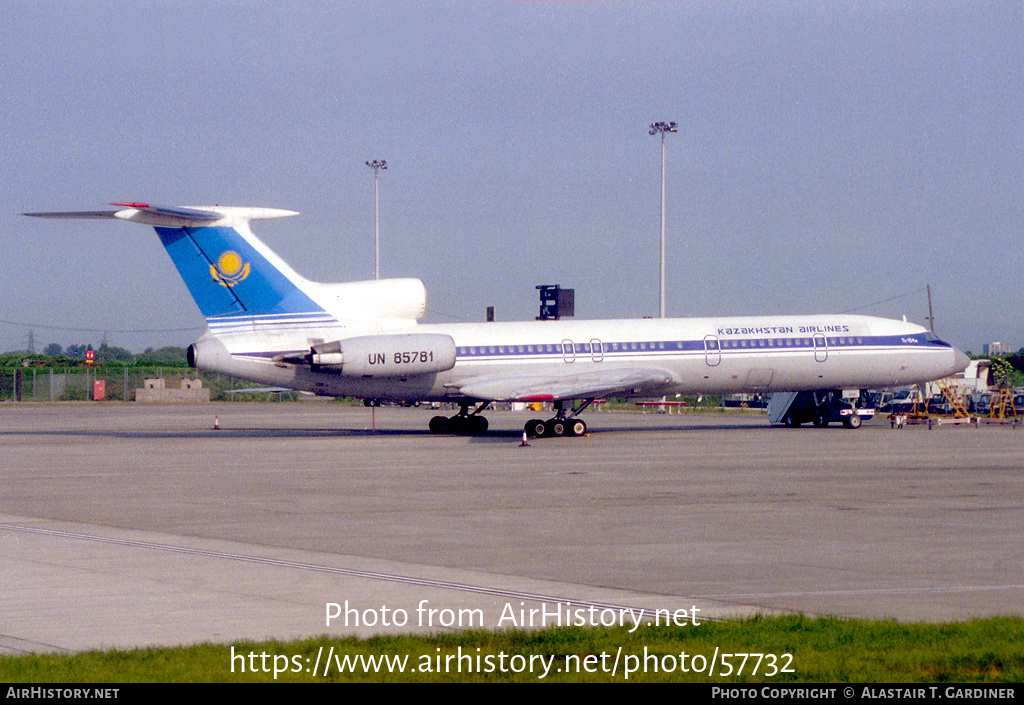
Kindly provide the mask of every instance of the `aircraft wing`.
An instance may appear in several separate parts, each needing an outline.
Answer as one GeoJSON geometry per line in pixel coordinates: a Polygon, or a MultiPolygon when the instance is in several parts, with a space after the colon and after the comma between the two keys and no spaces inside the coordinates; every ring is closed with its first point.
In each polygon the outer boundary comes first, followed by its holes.
{"type": "Polygon", "coordinates": [[[496,401],[552,401],[593,398],[621,393],[647,392],[672,383],[672,376],[664,370],[653,368],[618,368],[564,375],[540,374],[513,374],[473,377],[459,381],[456,385],[460,393],[472,398],[496,401]]]}

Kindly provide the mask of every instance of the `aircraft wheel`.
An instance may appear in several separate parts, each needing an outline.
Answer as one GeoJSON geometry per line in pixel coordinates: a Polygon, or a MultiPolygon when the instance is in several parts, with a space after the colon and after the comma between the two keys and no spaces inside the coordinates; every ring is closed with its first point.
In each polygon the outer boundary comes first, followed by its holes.
{"type": "Polygon", "coordinates": [[[488,426],[488,421],[485,417],[478,415],[468,417],[470,429],[473,435],[483,435],[487,432],[488,426]]]}
{"type": "Polygon", "coordinates": [[[566,423],[563,419],[549,419],[545,424],[546,430],[546,435],[553,437],[562,437],[566,435],[566,423]]]}
{"type": "Polygon", "coordinates": [[[467,417],[456,415],[448,419],[448,433],[456,435],[462,435],[466,433],[469,426],[467,419],[467,417]]]}
{"type": "Polygon", "coordinates": [[[580,419],[574,419],[569,421],[567,428],[567,435],[577,437],[585,435],[587,430],[585,422],[580,419]]]}
{"type": "Polygon", "coordinates": [[[849,429],[856,429],[860,427],[862,423],[862,418],[857,414],[855,413],[845,419],[844,426],[849,429]]]}
{"type": "Polygon", "coordinates": [[[430,420],[429,429],[432,434],[443,434],[447,433],[449,424],[449,418],[442,416],[435,416],[430,420]]]}
{"type": "Polygon", "coordinates": [[[531,420],[525,424],[524,429],[528,437],[533,438],[540,438],[546,436],[546,426],[544,420],[531,420]]]}

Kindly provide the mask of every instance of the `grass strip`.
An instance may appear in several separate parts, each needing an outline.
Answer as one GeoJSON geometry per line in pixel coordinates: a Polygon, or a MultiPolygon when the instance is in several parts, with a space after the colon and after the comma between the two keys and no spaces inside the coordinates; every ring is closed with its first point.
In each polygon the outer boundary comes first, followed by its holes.
{"type": "Polygon", "coordinates": [[[1021,682],[1024,678],[1024,618],[1006,617],[937,624],[786,616],[719,622],[631,634],[626,629],[556,628],[540,631],[470,631],[427,636],[381,636],[368,639],[323,637],[290,642],[246,642],[179,647],[0,657],[0,681],[28,683],[241,682],[718,682],[806,683],[811,682],[1021,682]]]}

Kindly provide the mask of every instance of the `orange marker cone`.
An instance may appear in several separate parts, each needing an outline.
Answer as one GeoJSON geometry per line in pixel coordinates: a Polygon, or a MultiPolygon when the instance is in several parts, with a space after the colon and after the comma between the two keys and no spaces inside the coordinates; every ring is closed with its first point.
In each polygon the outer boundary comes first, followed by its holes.
{"type": "Polygon", "coordinates": [[[529,447],[527,432],[524,430],[520,447],[529,447]]]}
{"type": "Polygon", "coordinates": [[[215,414],[215,419],[213,429],[214,427],[214,431],[219,429],[219,416],[215,414]]]}

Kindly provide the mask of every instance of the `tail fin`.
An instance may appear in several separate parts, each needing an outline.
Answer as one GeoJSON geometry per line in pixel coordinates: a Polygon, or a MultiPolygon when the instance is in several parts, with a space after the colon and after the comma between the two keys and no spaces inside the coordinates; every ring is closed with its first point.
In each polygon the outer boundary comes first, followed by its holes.
{"type": "Polygon", "coordinates": [[[297,215],[292,211],[266,208],[212,207],[167,207],[132,202],[112,204],[121,210],[32,213],[23,215],[51,218],[119,219],[153,226],[200,310],[215,333],[240,330],[239,326],[265,328],[275,326],[297,327],[335,324],[339,321],[403,327],[411,324],[424,315],[426,303],[424,284],[417,279],[398,279],[337,283],[312,282],[302,277],[253,234],[249,226],[249,221],[297,215]]]}
{"type": "Polygon", "coordinates": [[[213,318],[241,316],[321,313],[325,310],[303,291],[305,281],[255,236],[249,227],[249,220],[283,217],[297,214],[293,211],[257,208],[211,207],[192,208],[164,207],[132,202],[110,204],[124,207],[124,210],[59,213],[25,213],[29,216],[59,218],[115,218],[153,226],[204,317],[213,318]]]}

